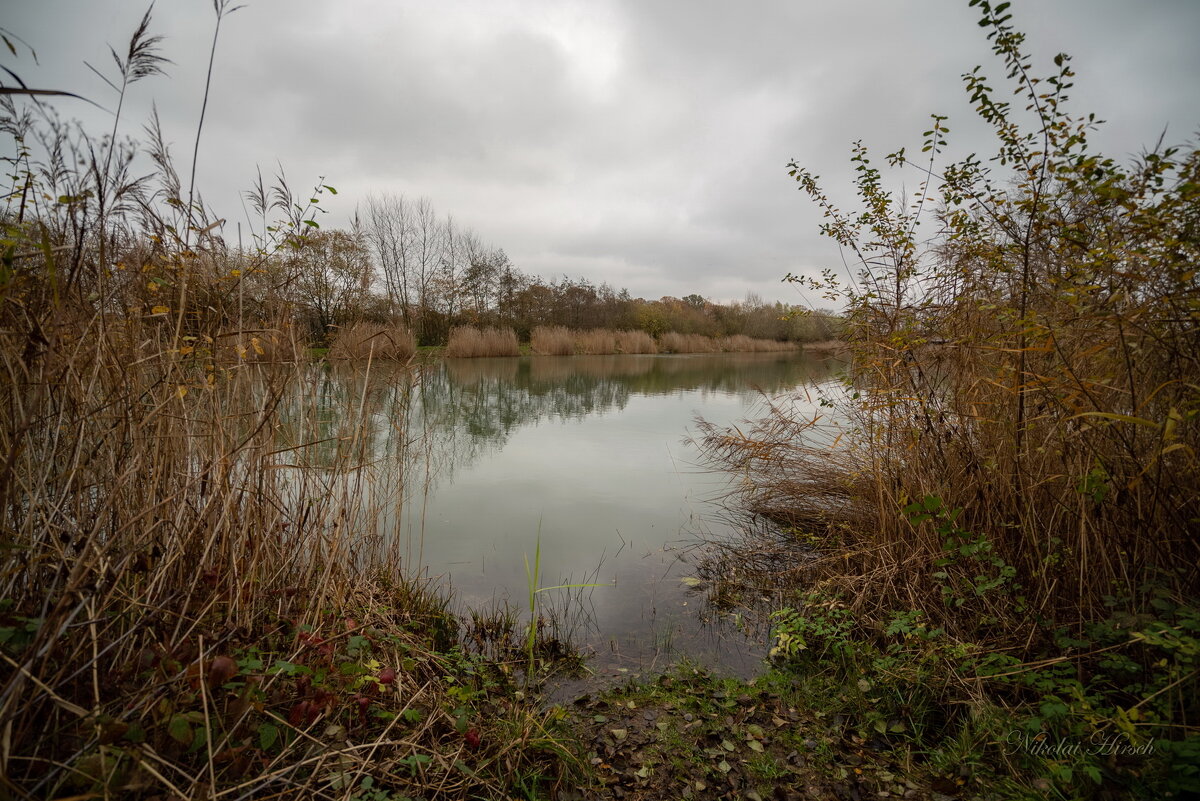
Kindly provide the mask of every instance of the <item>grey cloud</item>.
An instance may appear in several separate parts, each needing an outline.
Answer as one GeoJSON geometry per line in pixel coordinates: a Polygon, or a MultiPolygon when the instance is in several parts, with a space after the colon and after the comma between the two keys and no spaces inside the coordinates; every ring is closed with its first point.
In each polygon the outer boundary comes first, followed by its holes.
{"type": "MultiPolygon", "coordinates": [[[[519,267],[545,275],[580,274],[651,297],[666,294],[737,298],[749,291],[796,302],[795,290],[778,283],[784,273],[840,264],[838,252],[816,234],[820,216],[785,174],[792,157],[816,171],[839,203],[852,201],[846,152],[859,137],[879,156],[901,145],[917,150],[930,112],[951,115],[953,153],[989,150],[987,130],[972,117],[958,76],[978,63],[999,81],[1002,74],[966,2],[700,2],[460,0],[435,4],[376,0],[341,2],[251,0],[223,28],[201,156],[201,186],[232,220],[241,217],[239,196],[259,163],[270,174],[278,158],[299,187],[322,175],[342,192],[330,205],[332,221],[345,221],[366,193],[390,191],[429,196],[437,207],[505,249],[519,267]]],[[[1188,0],[1014,2],[1016,17],[1040,66],[1062,49],[1076,56],[1076,105],[1110,120],[1096,141],[1118,155],[1135,152],[1169,123],[1170,140],[1185,140],[1200,123],[1200,56],[1191,41],[1200,24],[1200,5],[1188,0]]],[[[105,94],[80,61],[106,62],[105,41],[120,46],[144,8],[127,2],[47,0],[16,7],[4,23],[38,46],[42,67],[19,63],[42,83],[105,94]]],[[[170,80],[149,82],[132,93],[125,130],[135,133],[155,98],[176,152],[186,162],[198,112],[212,21],[211,3],[192,0],[158,4],[155,16],[175,65],[170,80]]],[[[103,113],[71,106],[96,132],[109,123],[103,113]]],[[[898,174],[892,185],[916,185],[916,175],[898,174]]]]}

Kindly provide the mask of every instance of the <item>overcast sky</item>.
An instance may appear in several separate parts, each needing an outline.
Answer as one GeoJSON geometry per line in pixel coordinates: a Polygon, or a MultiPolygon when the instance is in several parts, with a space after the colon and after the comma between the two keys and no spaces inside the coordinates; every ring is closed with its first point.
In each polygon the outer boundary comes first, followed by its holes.
{"type": "MultiPolygon", "coordinates": [[[[244,216],[238,192],[249,185],[258,164],[271,173],[280,162],[295,186],[323,180],[339,189],[323,224],[340,224],[370,192],[422,196],[508,254],[520,269],[549,278],[565,274],[607,282],[647,298],[698,293],[716,300],[740,299],[750,292],[796,304],[807,299],[780,280],[784,274],[840,265],[838,250],[816,233],[820,217],[785,172],[792,157],[816,171],[835,194],[846,197],[848,145],[859,137],[880,156],[903,145],[917,150],[930,113],[948,114],[956,152],[992,152],[982,126],[972,122],[959,75],[980,63],[998,81],[1003,75],[966,0],[863,0],[759,2],[657,0],[522,2],[518,0],[249,0],[222,25],[200,158],[198,185],[226,223],[229,241],[244,216]]],[[[1012,10],[1042,68],[1061,50],[1075,57],[1074,108],[1109,120],[1096,142],[1113,155],[1134,154],[1165,131],[1170,142],[1187,142],[1200,127],[1200,1],[1181,0],[1017,0],[1012,10]]],[[[121,53],[148,3],[129,0],[2,0],[4,26],[37,49],[38,65],[25,53],[0,60],[32,86],[72,90],[113,109],[116,98],[82,62],[110,71],[109,43],[121,53]]],[[[159,0],[152,30],[163,35],[170,75],[136,84],[127,102],[123,130],[137,136],[154,101],[182,168],[189,162],[215,16],[211,0],[159,0]]],[[[77,101],[59,101],[56,107],[102,134],[112,118],[77,101]]],[[[896,173],[896,189],[919,178],[896,173]]]]}

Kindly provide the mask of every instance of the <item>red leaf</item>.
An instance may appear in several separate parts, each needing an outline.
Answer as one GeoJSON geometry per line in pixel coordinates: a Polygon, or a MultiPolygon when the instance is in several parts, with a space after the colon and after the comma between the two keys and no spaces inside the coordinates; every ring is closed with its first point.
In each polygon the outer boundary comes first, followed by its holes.
{"type": "Polygon", "coordinates": [[[218,656],[212,662],[209,668],[209,684],[210,688],[216,688],[230,680],[238,674],[239,669],[235,661],[227,656],[218,656]]]}
{"type": "Polygon", "coordinates": [[[294,727],[298,727],[302,725],[310,715],[310,704],[306,701],[301,701],[294,706],[290,712],[288,718],[288,723],[294,727]]]}

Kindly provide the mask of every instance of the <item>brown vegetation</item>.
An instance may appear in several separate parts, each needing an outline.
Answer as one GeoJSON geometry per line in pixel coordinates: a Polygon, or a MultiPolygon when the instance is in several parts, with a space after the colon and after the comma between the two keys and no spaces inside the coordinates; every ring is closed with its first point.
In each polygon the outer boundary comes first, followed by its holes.
{"type": "Polygon", "coordinates": [[[793,342],[789,342],[752,338],[741,334],[723,338],[718,343],[722,351],[731,352],[778,352],[796,350],[798,346],[793,342]]]}
{"type": "MultiPolygon", "coordinates": [[[[1200,741],[1200,603],[1200,350],[1197,207],[1200,196],[1200,148],[1160,148],[1124,167],[1088,149],[1095,117],[1068,115],[1064,100],[1074,76],[1068,56],[1058,55],[1051,76],[1035,76],[1005,3],[972,0],[1013,85],[995,93],[979,69],[963,76],[973,104],[998,137],[997,156],[939,164],[948,131],[938,115],[926,135],[917,193],[892,195],[861,143],[853,153],[862,212],[843,213],[807,170],[793,163],[791,173],[824,212],[823,230],[860,261],[853,287],[839,287],[828,276],[810,287],[848,297],[847,337],[853,386],[826,390],[819,414],[777,402],[753,430],[708,428],[705,442],[716,463],[744,476],[734,491],[739,506],[779,525],[745,542],[733,560],[760,595],[770,569],[786,588],[789,608],[776,615],[777,654],[802,676],[828,672],[847,687],[872,688],[870,715],[898,718],[905,731],[936,730],[937,736],[913,744],[941,765],[990,764],[1014,797],[1179,797],[1196,792],[1196,743],[1200,741]],[[1132,763],[1060,745],[1104,740],[1143,750],[1132,763]],[[994,749],[1019,730],[1053,746],[1042,754],[994,749]],[[934,241],[917,232],[925,217],[933,217],[934,241]]],[[[820,688],[827,713],[847,696],[820,688]]],[[[912,167],[900,150],[888,163],[912,167]]]]}
{"type": "Polygon", "coordinates": [[[517,338],[514,330],[488,327],[481,330],[472,326],[460,326],[451,330],[448,343],[445,350],[445,357],[452,358],[490,357],[517,356],[520,352],[517,338]]]}
{"type": "MultiPolygon", "coordinates": [[[[975,72],[965,77],[984,117],[995,125],[1003,164],[1021,164],[1011,181],[990,175],[975,162],[935,165],[946,134],[939,117],[928,134],[923,176],[947,176],[907,207],[888,194],[861,144],[854,147],[865,217],[843,215],[805,169],[793,164],[792,174],[832,221],[825,231],[862,260],[857,290],[817,284],[849,296],[848,336],[855,390],[838,404],[844,428],[826,434],[822,421],[780,406],[752,432],[710,430],[707,444],[720,463],[751,477],[740,489],[743,504],[827,543],[835,555],[826,578],[863,614],[882,621],[895,609],[912,609],[953,635],[1028,656],[1067,630],[1075,636],[1114,608],[1137,614],[1163,609],[1154,593],[1193,600],[1200,585],[1200,414],[1200,327],[1180,311],[1200,304],[1195,216],[1200,150],[1163,149],[1124,167],[1087,150],[1090,117],[1072,117],[1038,90],[1018,34],[985,3],[981,5],[995,48],[1038,116],[1039,129],[1023,132],[975,72]],[[931,244],[915,234],[920,217],[934,213],[943,238],[931,244]],[[935,212],[924,199],[942,199],[935,212]]],[[[1069,60],[1060,55],[1050,86],[1069,87],[1069,60]]]]}
{"type": "Polygon", "coordinates": [[[656,354],[658,350],[654,338],[644,331],[628,330],[615,331],[615,336],[617,352],[624,354],[656,354]]]}
{"type": "Polygon", "coordinates": [[[669,331],[660,338],[659,345],[663,351],[673,353],[763,352],[778,352],[798,349],[796,343],[752,338],[744,335],[716,338],[695,334],[681,334],[669,331]]]}
{"type": "Polygon", "coordinates": [[[363,360],[367,359],[405,361],[411,358],[417,350],[414,336],[406,327],[360,322],[339,328],[331,344],[327,357],[332,360],[348,359],[363,360]]]}
{"type": "Polygon", "coordinates": [[[659,347],[663,352],[674,353],[714,353],[720,351],[719,343],[711,337],[698,334],[681,334],[674,332],[667,332],[659,338],[659,347]]]}
{"type": "Polygon", "coordinates": [[[617,341],[615,332],[609,329],[599,328],[580,331],[575,331],[574,336],[575,352],[582,355],[594,355],[613,354],[617,352],[617,341]]]}
{"type": "Polygon", "coordinates": [[[531,349],[534,354],[558,356],[574,354],[574,339],[570,330],[562,326],[538,326],[531,333],[531,349]]]}
{"type": "MultiPolygon", "coordinates": [[[[298,296],[339,303],[362,273],[351,267],[332,286],[304,271],[323,185],[297,201],[285,184],[256,188],[250,203],[263,219],[252,250],[232,249],[214,233],[220,222],[181,183],[154,123],[147,155],[159,168],[154,189],[125,173],[137,147],[120,136],[95,139],[69,124],[37,128],[36,117],[6,100],[0,114],[22,157],[10,160],[21,189],[0,215],[6,252],[0,293],[0,536],[0,731],[0,798],[138,798],[249,797],[350,799],[374,787],[452,798],[507,796],[512,772],[556,782],[577,761],[554,741],[555,720],[502,689],[513,671],[470,659],[457,649],[457,622],[438,593],[402,572],[396,533],[383,510],[397,508],[406,489],[376,470],[363,436],[363,391],[343,398],[307,392],[312,375],[292,311],[298,296]],[[495,694],[463,694],[486,671],[495,694]],[[28,152],[44,144],[55,167],[44,171],[28,152]]],[[[111,83],[125,88],[156,74],[160,62],[147,13],[111,83]]],[[[411,339],[392,328],[377,338],[363,326],[335,346],[352,357],[386,338],[394,356],[411,350],[411,339]]]]}

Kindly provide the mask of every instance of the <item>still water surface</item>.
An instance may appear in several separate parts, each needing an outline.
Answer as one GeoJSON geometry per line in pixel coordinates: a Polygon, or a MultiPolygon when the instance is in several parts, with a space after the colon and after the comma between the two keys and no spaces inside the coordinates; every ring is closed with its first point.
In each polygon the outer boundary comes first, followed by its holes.
{"type": "MultiPolygon", "coordinates": [[[[649,670],[683,657],[741,674],[752,672],[766,649],[761,637],[741,633],[733,615],[719,615],[705,605],[703,593],[681,581],[690,575],[688,556],[700,538],[734,535],[715,502],[732,477],[702,468],[696,446],[686,440],[699,416],[721,426],[759,417],[763,397],[804,394],[831,379],[841,363],[826,357],[786,354],[537,357],[449,360],[425,366],[417,373],[376,366],[363,399],[368,409],[372,460],[391,465],[391,483],[403,486],[402,498],[391,507],[385,528],[399,539],[410,568],[447,579],[463,609],[509,600],[518,610],[528,607],[526,557],[533,563],[540,544],[541,587],[596,582],[604,587],[541,592],[539,603],[575,608],[573,640],[593,654],[591,667],[599,673],[649,670]]],[[[316,390],[334,401],[362,393],[360,382],[331,370],[320,377],[316,390]]]]}

